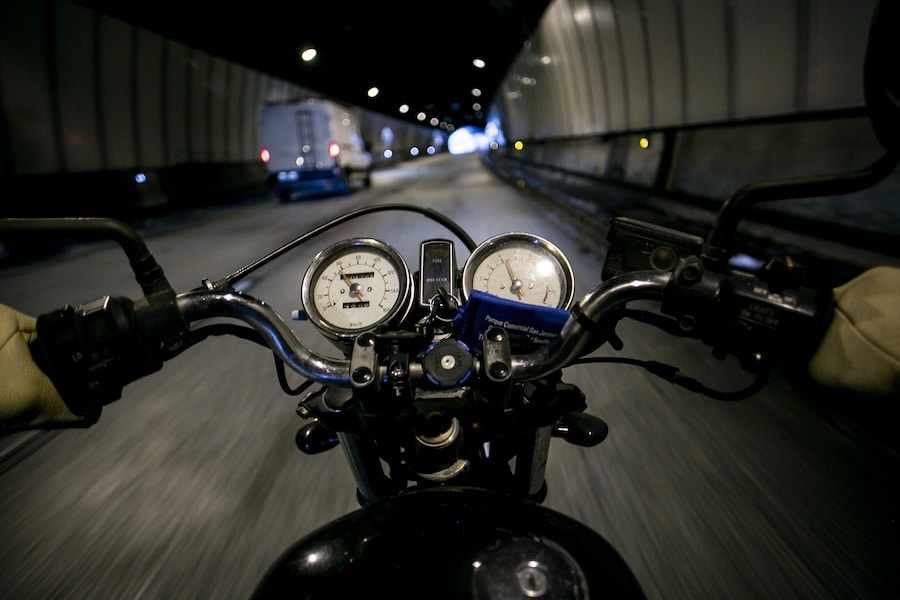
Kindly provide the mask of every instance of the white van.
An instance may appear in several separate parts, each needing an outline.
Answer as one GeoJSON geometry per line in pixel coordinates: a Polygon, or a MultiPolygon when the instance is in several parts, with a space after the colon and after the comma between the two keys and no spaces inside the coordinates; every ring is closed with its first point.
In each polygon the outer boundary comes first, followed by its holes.
{"type": "Polygon", "coordinates": [[[349,192],[351,185],[357,182],[367,188],[370,184],[372,159],[362,138],[357,112],[348,107],[326,99],[309,99],[300,101],[269,104],[262,107],[260,115],[260,157],[266,166],[268,183],[282,201],[288,201],[293,195],[325,195],[349,192]]]}

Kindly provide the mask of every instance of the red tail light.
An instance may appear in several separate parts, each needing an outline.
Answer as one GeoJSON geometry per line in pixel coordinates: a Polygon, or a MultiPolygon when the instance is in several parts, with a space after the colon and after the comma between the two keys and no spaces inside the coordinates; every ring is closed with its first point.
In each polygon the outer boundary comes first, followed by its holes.
{"type": "Polygon", "coordinates": [[[262,148],[259,153],[259,156],[263,163],[268,163],[271,157],[269,152],[266,148],[262,148]]]}
{"type": "Polygon", "coordinates": [[[340,146],[338,142],[334,141],[329,144],[328,149],[328,153],[331,158],[336,158],[340,153],[340,146]]]}

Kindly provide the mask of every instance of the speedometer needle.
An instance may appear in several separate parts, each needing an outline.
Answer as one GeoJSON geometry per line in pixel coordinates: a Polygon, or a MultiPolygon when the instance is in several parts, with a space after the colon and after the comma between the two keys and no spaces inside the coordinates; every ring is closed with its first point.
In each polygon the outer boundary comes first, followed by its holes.
{"type": "Polygon", "coordinates": [[[504,259],[504,263],[511,280],[511,291],[515,292],[519,299],[522,299],[523,295],[522,286],[522,282],[516,278],[508,259],[504,259]]]}
{"type": "Polygon", "coordinates": [[[343,269],[339,269],[339,273],[342,279],[346,282],[349,287],[351,295],[354,295],[360,299],[364,296],[360,286],[356,283],[352,282],[348,275],[344,273],[343,269]]]}

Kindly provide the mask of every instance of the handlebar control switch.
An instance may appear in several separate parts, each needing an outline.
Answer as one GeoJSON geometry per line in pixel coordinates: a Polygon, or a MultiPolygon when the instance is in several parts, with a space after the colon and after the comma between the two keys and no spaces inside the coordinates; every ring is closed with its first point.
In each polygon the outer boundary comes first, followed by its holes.
{"type": "Polygon", "coordinates": [[[806,288],[784,289],[780,285],[772,286],[767,282],[751,276],[733,275],[727,279],[723,289],[721,314],[730,320],[721,324],[719,330],[723,346],[733,354],[741,358],[748,368],[766,361],[761,359],[779,360],[787,357],[802,363],[809,358],[822,337],[833,309],[833,298],[830,290],[818,291],[806,288]]]}
{"type": "Polygon", "coordinates": [[[448,339],[442,339],[432,344],[426,351],[422,364],[427,378],[435,385],[441,388],[454,388],[464,383],[470,376],[472,372],[472,360],[468,347],[463,343],[448,339]]]}
{"type": "Polygon", "coordinates": [[[134,306],[129,298],[107,296],[76,307],[66,306],[56,311],[40,316],[37,321],[37,338],[30,348],[35,360],[49,376],[72,412],[95,419],[99,417],[102,406],[120,398],[124,385],[159,370],[163,363],[159,350],[145,338],[136,322],[134,306]]]}
{"type": "Polygon", "coordinates": [[[780,258],[780,257],[770,259],[766,262],[760,271],[759,276],[768,286],[771,293],[781,293],[787,290],[799,289],[802,276],[802,267],[798,265],[789,257],[780,258]]]}

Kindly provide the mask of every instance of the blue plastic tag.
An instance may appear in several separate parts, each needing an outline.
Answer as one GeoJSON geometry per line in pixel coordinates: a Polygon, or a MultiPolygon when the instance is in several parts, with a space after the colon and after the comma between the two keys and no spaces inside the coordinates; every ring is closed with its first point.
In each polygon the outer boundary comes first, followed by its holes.
{"type": "Polygon", "coordinates": [[[501,298],[484,292],[472,291],[466,304],[460,309],[455,321],[457,327],[458,339],[471,348],[481,348],[483,334],[489,327],[496,326],[504,328],[509,334],[512,354],[526,354],[547,345],[557,338],[563,326],[570,314],[568,310],[526,304],[501,298]]]}

